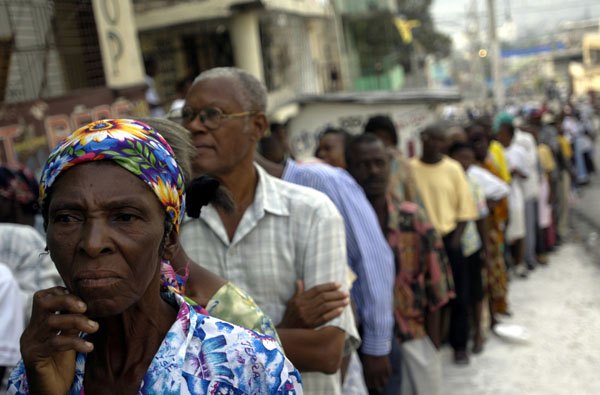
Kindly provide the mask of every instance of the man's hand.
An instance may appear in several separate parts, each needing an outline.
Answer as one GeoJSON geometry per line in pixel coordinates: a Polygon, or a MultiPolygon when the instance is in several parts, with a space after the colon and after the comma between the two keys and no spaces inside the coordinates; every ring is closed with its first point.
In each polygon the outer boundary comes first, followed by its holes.
{"type": "Polygon", "coordinates": [[[457,231],[452,237],[450,241],[450,246],[452,250],[456,250],[457,251],[461,249],[461,236],[457,231]]]}
{"type": "Polygon", "coordinates": [[[392,374],[392,368],[388,355],[376,357],[362,354],[362,362],[366,384],[369,390],[374,390],[378,392],[382,392],[385,385],[391,376],[392,374]]]}
{"type": "Polygon", "coordinates": [[[341,283],[327,283],[316,286],[305,292],[302,280],[297,280],[297,292],[288,302],[283,318],[277,328],[296,328],[313,329],[341,315],[345,307],[350,303],[349,294],[347,291],[340,291],[341,283]]]}

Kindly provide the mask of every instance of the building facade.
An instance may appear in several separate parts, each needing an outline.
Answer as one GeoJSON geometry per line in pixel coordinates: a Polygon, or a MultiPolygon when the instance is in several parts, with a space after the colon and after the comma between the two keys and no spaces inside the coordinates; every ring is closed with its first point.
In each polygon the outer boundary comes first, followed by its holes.
{"type": "Polygon", "coordinates": [[[201,1],[134,1],[136,26],[138,30],[143,56],[158,59],[157,89],[162,97],[169,97],[175,94],[175,87],[180,80],[192,79],[202,71],[219,66],[237,66],[252,73],[265,82],[269,93],[269,111],[273,112],[299,94],[316,94],[341,89],[340,76],[340,52],[335,26],[335,16],[333,8],[326,0],[276,0],[250,1],[228,0],[205,0],[201,1]]]}

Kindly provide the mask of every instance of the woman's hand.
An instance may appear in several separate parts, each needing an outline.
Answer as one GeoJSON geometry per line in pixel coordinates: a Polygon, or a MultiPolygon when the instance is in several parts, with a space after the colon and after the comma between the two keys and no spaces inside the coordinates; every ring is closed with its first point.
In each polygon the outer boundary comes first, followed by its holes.
{"type": "Polygon", "coordinates": [[[93,344],[78,337],[80,332],[90,334],[96,332],[99,327],[98,323],[87,318],[83,313],[87,310],[87,306],[79,297],[72,295],[63,287],[55,287],[34,293],[33,302],[33,307],[31,320],[20,339],[21,352],[27,376],[28,386],[31,394],[67,394],[74,379],[76,356],[77,352],[87,353],[93,350],[93,344]]]}

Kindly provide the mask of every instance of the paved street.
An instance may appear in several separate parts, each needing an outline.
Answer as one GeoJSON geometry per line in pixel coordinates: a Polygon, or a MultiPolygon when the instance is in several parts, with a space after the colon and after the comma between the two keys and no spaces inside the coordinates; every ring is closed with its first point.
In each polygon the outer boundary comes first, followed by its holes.
{"type": "Polygon", "coordinates": [[[446,395],[564,395],[600,395],[600,278],[600,204],[600,179],[596,178],[582,193],[572,222],[573,228],[572,240],[552,255],[548,267],[537,268],[527,280],[512,279],[509,285],[509,304],[514,316],[502,321],[524,326],[530,332],[531,340],[528,344],[512,343],[490,333],[483,353],[472,358],[470,366],[462,367],[453,365],[451,348],[442,349],[445,387],[442,393],[446,395]]]}

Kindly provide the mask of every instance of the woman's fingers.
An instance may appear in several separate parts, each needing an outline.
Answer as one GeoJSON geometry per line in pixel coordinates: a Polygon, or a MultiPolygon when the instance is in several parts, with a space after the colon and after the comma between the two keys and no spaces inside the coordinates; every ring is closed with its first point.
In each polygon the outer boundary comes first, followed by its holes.
{"type": "Polygon", "coordinates": [[[69,331],[73,330],[77,332],[84,332],[88,334],[96,332],[99,328],[98,322],[93,321],[81,314],[57,314],[49,317],[48,316],[47,323],[51,328],[62,331],[69,331]]]}
{"type": "Polygon", "coordinates": [[[89,352],[93,347],[90,343],[78,337],[78,333],[83,332],[89,334],[96,332],[99,328],[99,324],[82,315],[87,309],[86,304],[78,297],[69,293],[65,287],[56,287],[36,292],[34,296],[32,317],[21,338],[21,348],[24,361],[38,361],[40,356],[49,357],[58,352],[73,350],[84,352],[89,352]]]}
{"type": "Polygon", "coordinates": [[[58,352],[62,352],[72,350],[83,353],[88,353],[93,351],[94,347],[92,343],[85,340],[77,336],[70,336],[58,335],[49,339],[46,343],[47,347],[44,347],[44,354],[49,357],[57,353],[58,352]]]}
{"type": "Polygon", "coordinates": [[[56,287],[51,289],[37,292],[34,296],[32,317],[35,316],[53,314],[57,311],[61,311],[73,313],[84,313],[88,308],[81,298],[74,295],[59,291],[56,287]]]}

